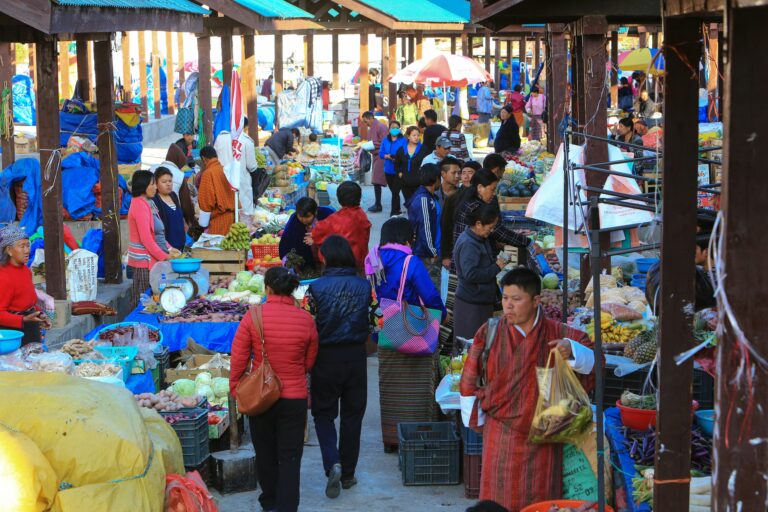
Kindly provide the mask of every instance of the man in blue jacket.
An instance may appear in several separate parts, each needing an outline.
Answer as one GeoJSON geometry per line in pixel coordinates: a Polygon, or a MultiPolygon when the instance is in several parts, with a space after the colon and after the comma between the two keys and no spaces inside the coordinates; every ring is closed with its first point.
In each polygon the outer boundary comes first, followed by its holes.
{"type": "Polygon", "coordinates": [[[438,289],[440,285],[440,272],[438,263],[439,245],[438,231],[439,227],[439,212],[435,190],[439,186],[441,173],[439,167],[433,164],[428,164],[420,168],[419,175],[421,185],[407,203],[408,217],[415,234],[415,240],[413,246],[413,255],[420,258],[429,272],[430,277],[438,289]]]}

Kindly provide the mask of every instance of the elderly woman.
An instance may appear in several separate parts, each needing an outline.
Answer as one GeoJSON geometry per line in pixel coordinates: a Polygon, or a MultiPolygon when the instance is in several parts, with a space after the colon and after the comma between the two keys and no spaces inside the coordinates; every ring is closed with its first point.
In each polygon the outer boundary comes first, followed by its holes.
{"type": "Polygon", "coordinates": [[[0,295],[0,327],[8,329],[20,330],[24,332],[23,344],[41,342],[41,328],[47,329],[51,326],[48,317],[37,306],[38,298],[36,290],[33,285],[32,274],[27,265],[30,253],[30,244],[27,233],[20,227],[15,225],[9,225],[0,229],[0,287],[3,291],[0,295]]]}

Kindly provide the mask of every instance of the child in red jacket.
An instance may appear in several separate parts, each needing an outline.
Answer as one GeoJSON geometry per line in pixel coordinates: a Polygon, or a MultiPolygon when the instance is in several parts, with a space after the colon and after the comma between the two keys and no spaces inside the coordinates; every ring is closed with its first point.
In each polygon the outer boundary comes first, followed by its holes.
{"type": "Polygon", "coordinates": [[[311,234],[311,243],[318,247],[331,235],[339,235],[345,238],[351,245],[358,268],[362,269],[368,252],[371,224],[365,213],[360,207],[362,191],[358,184],[350,181],[346,181],[338,187],[337,197],[342,209],[317,223],[311,234]]]}

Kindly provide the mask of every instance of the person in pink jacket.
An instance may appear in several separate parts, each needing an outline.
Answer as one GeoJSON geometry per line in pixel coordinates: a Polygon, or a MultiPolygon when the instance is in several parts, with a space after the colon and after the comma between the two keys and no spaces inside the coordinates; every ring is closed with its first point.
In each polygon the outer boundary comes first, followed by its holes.
{"type": "Polygon", "coordinates": [[[168,260],[172,256],[179,256],[179,251],[170,247],[165,240],[163,223],[160,219],[155,205],[152,200],[158,190],[152,172],[139,170],[135,172],[132,178],[132,199],[128,214],[129,239],[128,264],[133,273],[132,294],[132,308],[137,305],[140,297],[149,287],[149,273],[155,262],[168,260]]]}

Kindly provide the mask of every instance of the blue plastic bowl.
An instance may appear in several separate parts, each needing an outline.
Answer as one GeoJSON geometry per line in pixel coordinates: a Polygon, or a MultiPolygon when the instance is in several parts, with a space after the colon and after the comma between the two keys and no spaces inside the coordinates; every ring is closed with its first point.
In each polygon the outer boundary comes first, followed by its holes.
{"type": "Polygon", "coordinates": [[[649,268],[661,260],[658,258],[640,258],[635,261],[638,273],[647,274],[649,268]]]}
{"type": "Polygon", "coordinates": [[[183,259],[174,259],[170,260],[171,265],[174,272],[179,273],[192,273],[197,271],[201,268],[202,259],[194,258],[185,258],[183,259]]]}
{"type": "Polygon", "coordinates": [[[7,354],[19,349],[21,344],[24,333],[20,331],[10,330],[0,330],[0,354],[7,354]]]}
{"type": "Polygon", "coordinates": [[[696,421],[699,426],[704,434],[711,437],[713,435],[714,423],[714,410],[700,410],[695,412],[696,421]]]}
{"type": "Polygon", "coordinates": [[[647,274],[633,274],[631,280],[634,281],[641,282],[645,282],[647,279],[647,274]]]}

